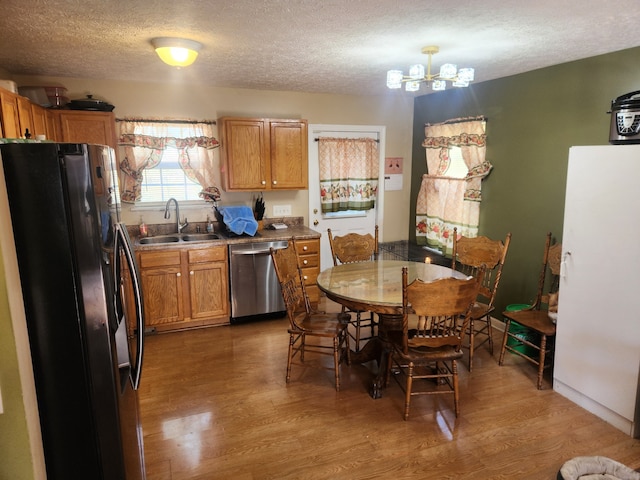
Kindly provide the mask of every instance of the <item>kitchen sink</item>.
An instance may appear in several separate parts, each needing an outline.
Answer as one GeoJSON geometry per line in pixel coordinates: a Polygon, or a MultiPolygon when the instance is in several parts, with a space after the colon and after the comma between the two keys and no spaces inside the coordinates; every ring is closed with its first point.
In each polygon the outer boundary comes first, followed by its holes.
{"type": "Polygon", "coordinates": [[[165,235],[161,235],[163,236],[148,237],[140,239],[140,244],[151,244],[172,243],[179,242],[181,238],[177,236],[165,235]]]}
{"type": "Polygon", "coordinates": [[[214,233],[194,233],[192,234],[159,235],[159,236],[141,238],[139,241],[140,245],[155,244],[173,243],[182,242],[189,242],[219,240],[221,237],[214,233]]]}
{"type": "Polygon", "coordinates": [[[201,233],[199,234],[183,234],[181,238],[186,242],[197,241],[216,240],[221,238],[217,234],[213,233],[201,233]]]}

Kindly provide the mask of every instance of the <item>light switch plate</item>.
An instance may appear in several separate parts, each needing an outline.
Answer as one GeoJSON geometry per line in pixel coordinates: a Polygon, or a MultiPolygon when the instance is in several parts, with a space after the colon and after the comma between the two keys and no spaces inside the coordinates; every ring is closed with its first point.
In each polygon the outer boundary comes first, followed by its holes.
{"type": "Polygon", "coordinates": [[[291,205],[274,205],[273,208],[273,215],[274,217],[287,216],[291,216],[291,205]]]}

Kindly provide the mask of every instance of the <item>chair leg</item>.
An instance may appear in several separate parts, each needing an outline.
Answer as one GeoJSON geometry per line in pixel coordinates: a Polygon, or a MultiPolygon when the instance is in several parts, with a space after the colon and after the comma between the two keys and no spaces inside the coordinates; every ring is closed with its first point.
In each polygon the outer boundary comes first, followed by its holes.
{"type": "Polygon", "coordinates": [[[547,336],[542,333],[541,338],[539,357],[538,375],[537,382],[537,388],[538,390],[542,389],[542,384],[544,371],[546,351],[546,346],[547,336]]]}
{"type": "Polygon", "coordinates": [[[469,372],[471,372],[473,367],[473,361],[475,342],[475,326],[473,317],[472,319],[471,317],[469,325],[469,372]]]}
{"type": "Polygon", "coordinates": [[[351,365],[351,361],[350,344],[349,335],[347,329],[345,329],[344,332],[344,339],[346,354],[347,361],[347,365],[351,365]]]}
{"type": "Polygon", "coordinates": [[[502,366],[508,338],[508,334],[510,327],[511,320],[507,317],[505,324],[505,326],[503,338],[500,355],[499,360],[499,365],[502,366]]]}
{"type": "Polygon", "coordinates": [[[290,334],[290,338],[288,352],[288,357],[286,375],[286,383],[290,382],[291,369],[292,363],[293,351],[295,339],[294,338],[294,334],[290,334]]]}
{"type": "Polygon", "coordinates": [[[460,416],[459,415],[459,393],[458,382],[457,361],[453,359],[452,364],[453,385],[454,403],[454,409],[456,417],[460,416]]]}
{"type": "Polygon", "coordinates": [[[486,322],[487,334],[488,336],[489,348],[491,356],[493,356],[494,352],[493,335],[493,331],[492,327],[491,316],[487,314],[484,318],[486,322]]]}
{"type": "Polygon", "coordinates": [[[355,342],[355,351],[358,352],[360,351],[360,341],[361,331],[360,333],[361,327],[361,312],[359,311],[357,312],[356,313],[356,330],[355,337],[356,335],[355,342]]]}
{"type": "Polygon", "coordinates": [[[405,393],[405,404],[404,413],[403,417],[405,421],[408,420],[410,408],[411,397],[413,378],[413,372],[414,366],[413,362],[409,362],[408,365],[407,375],[407,379],[405,393]]]}
{"type": "Polygon", "coordinates": [[[339,373],[340,355],[340,342],[338,336],[333,337],[334,362],[335,386],[337,392],[340,388],[340,377],[339,373]]]}

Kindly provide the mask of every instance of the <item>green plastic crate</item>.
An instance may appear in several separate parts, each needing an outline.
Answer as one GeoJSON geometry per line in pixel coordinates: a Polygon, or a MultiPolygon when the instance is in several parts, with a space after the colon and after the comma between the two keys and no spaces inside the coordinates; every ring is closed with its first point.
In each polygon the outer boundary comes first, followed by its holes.
{"type": "MultiPolygon", "coordinates": [[[[531,331],[514,321],[511,321],[509,332],[519,338],[529,341],[529,342],[539,344],[540,340],[539,335],[531,331]]],[[[513,348],[513,349],[530,357],[537,358],[539,354],[539,351],[525,344],[521,344],[515,339],[511,337],[508,337],[507,344],[513,348]]],[[[530,307],[532,305],[526,304],[511,304],[506,307],[505,311],[519,311],[530,307]]]]}

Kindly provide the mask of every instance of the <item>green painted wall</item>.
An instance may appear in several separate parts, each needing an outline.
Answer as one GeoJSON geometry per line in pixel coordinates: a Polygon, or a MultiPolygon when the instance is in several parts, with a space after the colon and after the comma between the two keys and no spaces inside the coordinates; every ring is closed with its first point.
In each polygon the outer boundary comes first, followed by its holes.
{"type": "Polygon", "coordinates": [[[0,255],[0,383],[4,413],[0,415],[0,479],[25,480],[30,480],[34,478],[34,472],[30,452],[30,447],[19,373],[15,341],[9,307],[3,257],[0,255]]]}
{"type": "Polygon", "coordinates": [[[535,293],[545,234],[550,230],[559,242],[562,237],[566,175],[569,147],[576,145],[608,145],[611,101],[620,95],[640,89],[640,47],[621,51],[476,84],[466,89],[452,89],[415,98],[410,213],[411,217],[409,237],[415,242],[415,203],[422,176],[426,171],[425,150],[421,147],[425,123],[438,123],[452,118],[481,115],[487,116],[487,158],[493,165],[493,170],[483,183],[479,233],[492,238],[504,238],[509,230],[513,235],[496,304],[498,312],[509,303],[529,303],[535,293]]]}

